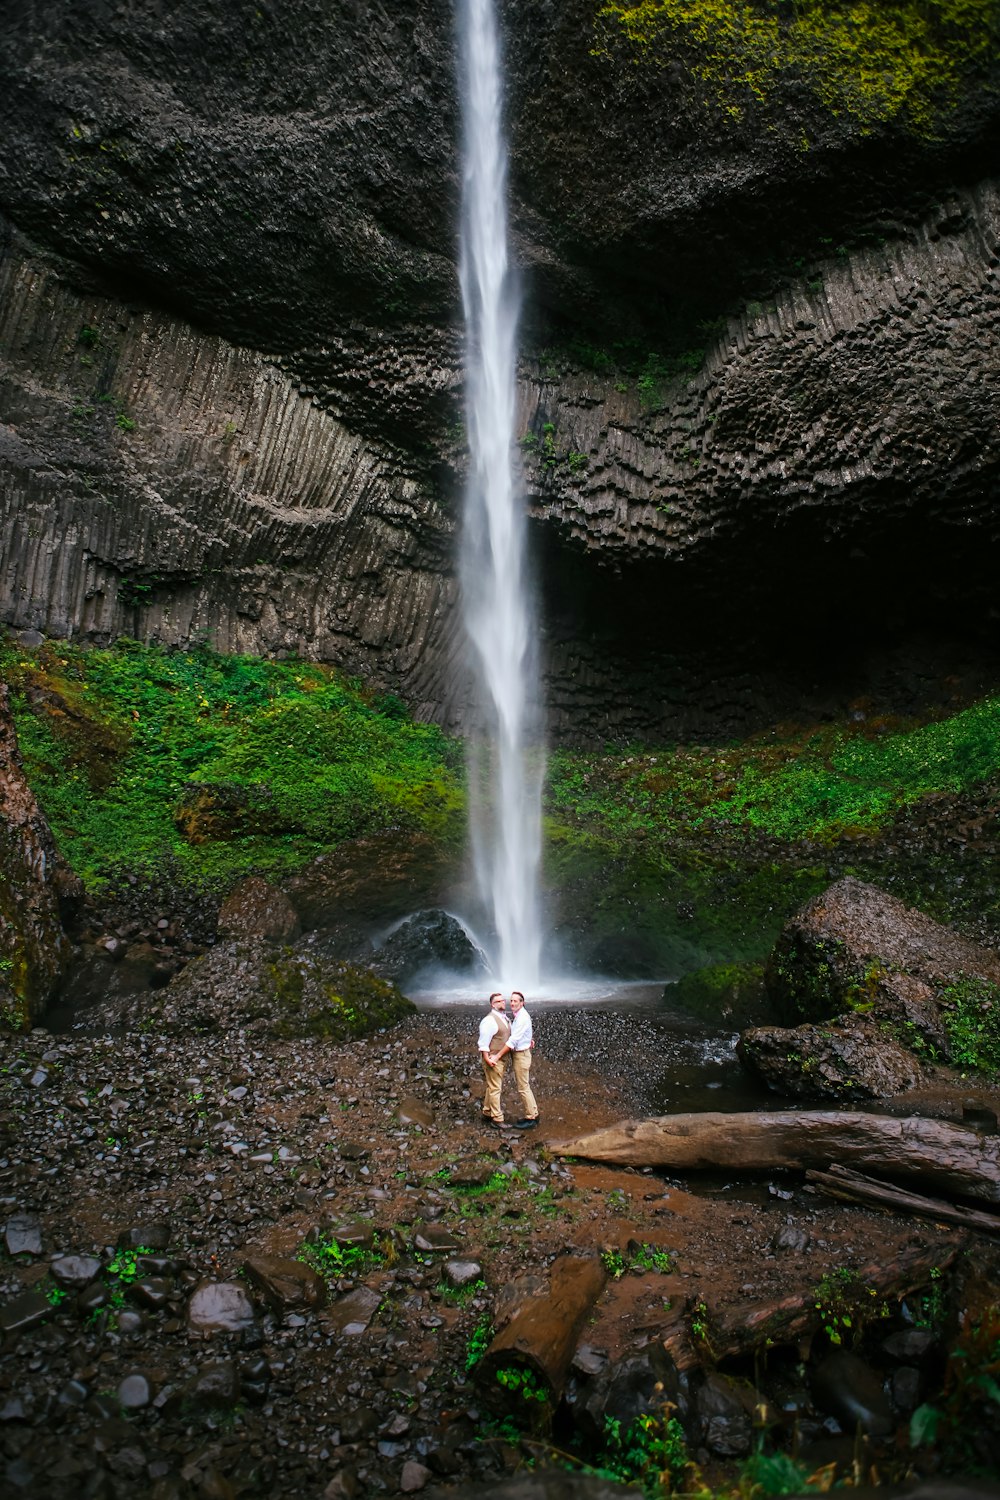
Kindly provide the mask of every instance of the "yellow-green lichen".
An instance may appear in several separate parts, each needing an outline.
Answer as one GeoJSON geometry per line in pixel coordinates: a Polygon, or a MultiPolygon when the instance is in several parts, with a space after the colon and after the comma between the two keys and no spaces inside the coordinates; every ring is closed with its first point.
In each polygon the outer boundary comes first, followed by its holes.
{"type": "MultiPolygon", "coordinates": [[[[733,119],[741,119],[748,108],[765,103],[783,79],[802,79],[827,112],[859,122],[865,132],[886,121],[898,119],[920,134],[932,135],[944,114],[957,103],[962,83],[979,64],[996,57],[1000,32],[1000,0],[759,0],[753,4],[738,0],[611,0],[597,10],[595,56],[612,59],[624,50],[634,63],[664,64],[681,60],[711,99],[733,119]]],[[[808,134],[800,133],[800,146],[808,146],[808,134]]]]}

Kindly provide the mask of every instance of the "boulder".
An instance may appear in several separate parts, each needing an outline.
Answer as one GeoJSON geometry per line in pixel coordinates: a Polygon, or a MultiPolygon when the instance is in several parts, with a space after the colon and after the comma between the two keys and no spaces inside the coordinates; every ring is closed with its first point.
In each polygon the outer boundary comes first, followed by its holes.
{"type": "Polygon", "coordinates": [[[876,887],[847,876],[802,907],[784,926],[766,967],[766,985],[780,1019],[789,1025],[820,1021],[851,1012],[889,1023],[900,1039],[925,1052],[936,1052],[947,1060],[954,1049],[948,1024],[954,1011],[970,999],[973,1005],[1000,1005],[1000,953],[982,947],[876,887]]]}
{"type": "Polygon", "coordinates": [[[319,1308],[326,1300],[326,1287],[323,1278],[304,1262],[267,1255],[257,1254],[248,1257],[244,1265],[244,1271],[249,1282],[260,1290],[271,1304],[281,1310],[300,1308],[319,1308]]]}
{"type": "Polygon", "coordinates": [[[253,1307],[243,1287],[235,1283],[220,1283],[204,1281],[194,1290],[188,1306],[187,1315],[189,1326],[197,1332],[239,1332],[254,1326],[255,1318],[253,1307]]]}
{"type": "Polygon", "coordinates": [[[792,1098],[859,1100],[892,1097],[916,1086],[922,1077],[922,1068],[911,1052],[890,1037],[876,1024],[851,1016],[832,1026],[804,1025],[794,1028],[756,1027],[742,1033],[738,1052],[745,1066],[758,1074],[773,1092],[792,1098]]]}
{"type": "Polygon", "coordinates": [[[465,973],[486,972],[487,966],[485,955],[458,919],[443,909],[434,908],[414,913],[397,926],[376,948],[374,966],[377,972],[397,982],[411,981],[423,972],[439,968],[465,973]]]}
{"type": "Polygon", "coordinates": [[[163,990],[150,999],[146,1013],[167,1031],[181,1033],[242,1027],[278,1038],[318,1036],[342,1042],[390,1025],[412,1012],[413,1006],[394,985],[369,971],[328,956],[320,949],[304,943],[293,950],[258,937],[225,940],[191,963],[163,990]]]}
{"type": "Polygon", "coordinates": [[[222,903],[218,918],[218,929],[220,934],[237,937],[258,937],[282,943],[292,943],[299,937],[301,930],[299,919],[294,906],[285,894],[260,876],[250,876],[237,884],[222,903]]]}

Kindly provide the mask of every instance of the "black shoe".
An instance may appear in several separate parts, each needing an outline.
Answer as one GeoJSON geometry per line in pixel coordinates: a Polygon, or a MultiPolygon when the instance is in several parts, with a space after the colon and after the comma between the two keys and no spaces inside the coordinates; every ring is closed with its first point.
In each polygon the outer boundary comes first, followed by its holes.
{"type": "Polygon", "coordinates": [[[539,1122],[537,1117],[528,1119],[528,1118],[515,1122],[515,1128],[523,1130],[536,1128],[539,1122]]]}

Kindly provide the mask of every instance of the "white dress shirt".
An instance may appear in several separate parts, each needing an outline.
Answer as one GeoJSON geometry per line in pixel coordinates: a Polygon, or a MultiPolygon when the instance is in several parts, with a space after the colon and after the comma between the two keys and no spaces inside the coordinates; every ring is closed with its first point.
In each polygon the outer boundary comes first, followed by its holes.
{"type": "Polygon", "coordinates": [[[508,1044],[509,1048],[513,1051],[529,1050],[532,1042],[532,1023],[526,1008],[522,1006],[512,1023],[508,1044]]]}
{"type": "Polygon", "coordinates": [[[478,1049],[480,1053],[489,1051],[491,1040],[499,1029],[499,1025],[495,1014],[491,1011],[481,1022],[478,1037],[478,1049]]]}

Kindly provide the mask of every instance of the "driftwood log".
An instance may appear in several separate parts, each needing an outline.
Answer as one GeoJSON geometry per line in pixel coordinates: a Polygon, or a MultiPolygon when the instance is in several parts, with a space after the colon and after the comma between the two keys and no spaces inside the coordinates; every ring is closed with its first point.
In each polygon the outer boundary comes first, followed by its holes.
{"type": "Polygon", "coordinates": [[[1000,1203],[1000,1136],[981,1136],[970,1128],[945,1121],[913,1117],[900,1118],[855,1112],[805,1110],[724,1114],[720,1113],[682,1114],[622,1122],[552,1147],[561,1155],[626,1165],[674,1168],[722,1168],[727,1170],[824,1169],[832,1162],[873,1170],[895,1178],[913,1178],[945,1194],[1000,1203]]]}
{"type": "Polygon", "coordinates": [[[549,1295],[529,1299],[497,1335],[475,1368],[476,1381],[494,1409],[523,1411],[524,1398],[518,1391],[501,1386],[496,1379],[498,1370],[511,1369],[531,1372],[551,1394],[551,1405],[557,1402],[563,1393],[580,1333],[607,1281],[607,1271],[597,1255],[565,1255],[553,1262],[549,1295]]]}
{"type": "Polygon", "coordinates": [[[1000,1237],[1000,1215],[925,1197],[843,1167],[833,1163],[829,1172],[808,1171],[805,1178],[830,1196],[846,1201],[879,1206],[909,1215],[913,1214],[1000,1237]]]}
{"type": "MultiPolygon", "coordinates": [[[[824,1307],[817,1288],[812,1288],[776,1301],[728,1306],[709,1320],[706,1354],[717,1360],[773,1344],[793,1344],[820,1331],[832,1309],[824,1307]]],[[[957,1243],[949,1247],[919,1247],[901,1250],[888,1265],[879,1261],[862,1267],[835,1294],[841,1308],[852,1311],[852,1328],[878,1314],[883,1301],[900,1299],[933,1282],[932,1273],[944,1271],[952,1264],[962,1246],[957,1243]]]]}

